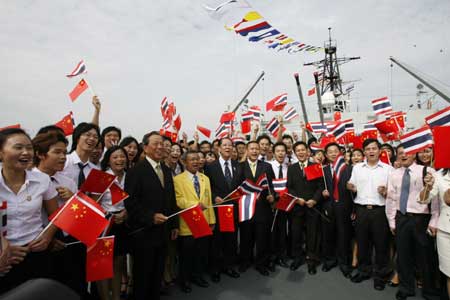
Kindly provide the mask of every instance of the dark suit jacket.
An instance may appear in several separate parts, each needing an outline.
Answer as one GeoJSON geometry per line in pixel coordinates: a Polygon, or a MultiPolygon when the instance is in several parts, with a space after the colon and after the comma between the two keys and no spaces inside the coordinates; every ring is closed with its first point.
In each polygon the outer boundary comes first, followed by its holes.
{"type": "Polygon", "coordinates": [[[211,186],[212,196],[212,200],[214,204],[214,199],[218,196],[222,198],[226,196],[239,186],[240,182],[239,181],[240,177],[239,173],[238,164],[236,161],[231,161],[232,181],[231,185],[229,187],[225,178],[224,173],[222,170],[219,160],[217,160],[212,163],[206,166],[205,167],[205,175],[209,176],[211,186]]]}
{"type": "MultiPolygon", "coordinates": [[[[249,179],[256,182],[261,175],[265,173],[267,177],[269,185],[270,193],[275,196],[275,193],[273,189],[272,180],[275,177],[273,171],[272,167],[269,163],[258,160],[256,168],[255,176],[253,176],[248,161],[239,163],[239,170],[240,178],[239,183],[242,183],[245,179],[249,179]]],[[[266,188],[260,195],[256,203],[255,214],[253,220],[256,222],[269,222],[272,218],[272,210],[271,205],[266,198],[269,192],[266,188]]]]}
{"type": "MultiPolygon", "coordinates": [[[[319,205],[322,199],[322,192],[324,189],[324,185],[323,178],[321,177],[314,180],[308,181],[302,171],[300,167],[299,162],[293,164],[288,167],[287,180],[287,184],[288,192],[294,196],[302,198],[306,201],[310,199],[315,200],[319,205]]],[[[296,204],[293,209],[292,213],[296,214],[300,213],[301,215],[306,210],[305,206],[300,206],[296,204]]],[[[308,166],[312,165],[314,163],[308,163],[308,166]]]]}
{"type": "Polygon", "coordinates": [[[164,176],[164,188],[163,188],[157,175],[150,163],[145,159],[136,164],[136,166],[127,172],[125,180],[125,190],[130,196],[125,200],[125,204],[128,214],[128,222],[132,232],[137,229],[146,228],[130,236],[135,240],[138,247],[148,247],[162,245],[168,240],[168,230],[178,228],[178,217],[170,218],[165,224],[157,225],[153,224],[153,217],[155,213],[161,213],[167,216],[177,211],[173,181],[170,169],[162,163],[161,166],[164,176]]]}

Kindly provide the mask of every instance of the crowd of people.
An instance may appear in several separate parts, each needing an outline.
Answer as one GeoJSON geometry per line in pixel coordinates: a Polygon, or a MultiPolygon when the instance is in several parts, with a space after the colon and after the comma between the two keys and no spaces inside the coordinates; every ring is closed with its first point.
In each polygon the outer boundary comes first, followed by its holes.
{"type": "Polygon", "coordinates": [[[416,294],[420,286],[424,299],[446,299],[450,290],[450,169],[433,170],[433,149],[425,149],[415,155],[406,154],[403,145],[380,144],[376,139],[365,139],[362,149],[354,149],[332,142],[319,149],[320,141],[303,131],[301,135],[280,135],[277,140],[256,131],[245,141],[234,142],[228,137],[212,141],[200,141],[197,133],[190,142],[184,133],[177,143],[155,131],[145,134],[140,142],[133,136],[122,137],[122,131],[113,125],[100,130],[98,122],[99,102],[93,99],[97,109],[93,122],[77,124],[70,145],[60,128],[51,125],[41,128],[33,139],[21,128],[11,128],[0,131],[0,156],[1,162],[0,199],[7,204],[2,206],[3,219],[0,264],[0,293],[5,292],[32,278],[47,277],[61,282],[75,291],[84,299],[158,299],[176,285],[189,294],[194,286],[204,288],[221,281],[222,275],[237,279],[252,266],[262,276],[268,276],[278,268],[285,268],[295,271],[305,263],[309,276],[317,275],[319,265],[324,273],[338,267],[343,276],[356,283],[372,279],[375,290],[383,290],[386,284],[399,287],[395,299],[405,299],[416,294]],[[114,253],[114,278],[90,283],[85,282],[86,248],[73,237],[53,226],[41,235],[49,216],[73,196],[93,168],[116,175],[116,183],[130,195],[125,201],[113,205],[109,191],[102,197],[100,203],[105,211],[115,217],[110,234],[115,236],[114,253]],[[259,194],[253,218],[239,223],[238,202],[225,200],[245,179],[255,181],[265,173],[270,187],[259,194]],[[199,205],[214,234],[196,239],[184,220],[170,215],[195,204],[199,205]],[[295,197],[294,207],[290,212],[275,209],[281,195],[273,188],[272,179],[287,179],[287,192],[295,197]],[[221,232],[216,205],[233,205],[235,232],[221,232]],[[323,176],[312,180],[306,179],[305,168],[316,164],[323,166],[323,176]],[[344,170],[338,174],[332,166],[342,155],[345,159],[344,170]],[[389,154],[389,163],[380,162],[381,150],[389,154]]]}

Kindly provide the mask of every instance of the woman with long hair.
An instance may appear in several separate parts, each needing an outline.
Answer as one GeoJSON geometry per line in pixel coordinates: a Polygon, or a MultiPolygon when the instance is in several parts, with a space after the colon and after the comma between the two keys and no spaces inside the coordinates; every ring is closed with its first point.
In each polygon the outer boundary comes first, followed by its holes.
{"type": "Polygon", "coordinates": [[[119,146],[125,149],[127,153],[128,161],[128,168],[132,167],[138,162],[140,154],[140,149],[138,141],[133,137],[131,136],[127,136],[120,142],[119,146]]]}

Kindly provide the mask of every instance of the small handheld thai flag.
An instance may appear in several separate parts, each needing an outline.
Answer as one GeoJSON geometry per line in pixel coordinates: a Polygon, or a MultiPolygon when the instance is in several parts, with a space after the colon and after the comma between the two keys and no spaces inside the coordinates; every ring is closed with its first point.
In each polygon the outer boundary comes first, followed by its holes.
{"type": "Polygon", "coordinates": [[[346,166],[344,156],[340,155],[340,156],[336,158],[335,162],[333,164],[333,168],[335,175],[336,173],[336,178],[339,179],[341,175],[343,170],[344,170],[346,166]]]}
{"type": "Polygon", "coordinates": [[[278,194],[283,194],[288,191],[287,190],[286,184],[287,186],[287,178],[281,178],[279,179],[273,179],[272,182],[273,187],[275,192],[280,193],[278,194]]]}
{"type": "Polygon", "coordinates": [[[328,131],[326,125],[325,125],[320,122],[310,122],[306,124],[306,129],[310,131],[310,132],[317,133],[327,133],[328,131]]]}
{"type": "Polygon", "coordinates": [[[69,78],[75,77],[81,74],[87,73],[86,67],[83,60],[81,60],[77,65],[73,71],[69,74],[65,76],[69,78]]]}
{"type": "Polygon", "coordinates": [[[355,130],[354,124],[352,119],[348,119],[348,120],[341,121],[345,126],[345,130],[346,132],[350,132],[355,130]]]}
{"type": "Polygon", "coordinates": [[[255,211],[256,203],[258,196],[256,193],[249,193],[251,194],[246,194],[242,196],[239,200],[239,222],[242,222],[250,220],[254,215],[255,211]]]}
{"type": "Polygon", "coordinates": [[[443,126],[450,125],[450,106],[437,112],[425,118],[426,123],[432,128],[436,126],[443,126]]]}
{"type": "Polygon", "coordinates": [[[374,111],[376,115],[379,115],[392,111],[392,107],[389,99],[387,98],[389,97],[385,97],[381,98],[372,100],[372,106],[374,111]]]}
{"type": "Polygon", "coordinates": [[[262,188],[264,189],[268,189],[269,187],[268,181],[266,173],[265,173],[261,175],[258,179],[256,183],[256,185],[257,185],[262,188]]]}
{"type": "Polygon", "coordinates": [[[292,107],[286,111],[283,116],[283,118],[285,121],[289,121],[299,116],[294,107],[292,107]]]}
{"type": "Polygon", "coordinates": [[[247,112],[242,114],[241,117],[241,121],[243,122],[247,121],[251,121],[253,117],[253,113],[250,111],[247,112]]]}
{"type": "Polygon", "coordinates": [[[239,188],[243,193],[247,194],[256,193],[258,194],[262,192],[263,190],[263,188],[262,188],[249,180],[250,179],[247,179],[242,182],[242,183],[239,187],[239,188]]]}
{"type": "Polygon", "coordinates": [[[401,144],[403,145],[406,154],[414,154],[426,148],[433,146],[433,142],[432,135],[430,128],[426,126],[410,132],[400,137],[401,144]]]}
{"type": "Polygon", "coordinates": [[[345,123],[338,123],[331,131],[331,133],[336,137],[334,138],[339,139],[345,136],[346,130],[345,126],[346,127],[345,123]]]}
{"type": "Polygon", "coordinates": [[[258,106],[251,106],[249,109],[249,113],[250,111],[253,115],[252,119],[255,121],[260,121],[261,119],[261,108],[258,106]]]}
{"type": "Polygon", "coordinates": [[[280,125],[279,121],[274,117],[266,126],[266,129],[275,137],[277,137],[278,133],[278,132],[280,125]]]}

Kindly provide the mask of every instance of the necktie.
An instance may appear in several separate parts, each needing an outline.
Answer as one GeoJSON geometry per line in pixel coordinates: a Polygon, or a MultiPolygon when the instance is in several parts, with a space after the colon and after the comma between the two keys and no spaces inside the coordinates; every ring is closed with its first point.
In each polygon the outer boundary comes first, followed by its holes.
{"type": "Polygon", "coordinates": [[[304,177],[305,176],[304,169],[304,163],[302,162],[299,163],[301,170],[302,176],[304,177]]]}
{"type": "Polygon", "coordinates": [[[256,172],[256,162],[251,162],[250,165],[251,170],[253,177],[255,176],[256,172]]]}
{"type": "Polygon", "coordinates": [[[282,164],[279,165],[278,179],[284,178],[283,177],[282,164]]]}
{"type": "Polygon", "coordinates": [[[288,155],[288,165],[291,165],[292,158],[291,155],[288,155]]]}
{"type": "Polygon", "coordinates": [[[164,186],[164,176],[162,172],[161,165],[158,163],[155,167],[155,171],[159,179],[162,186],[163,188],[164,186]]]}
{"type": "Polygon", "coordinates": [[[225,174],[225,178],[227,182],[227,183],[230,187],[232,181],[232,177],[230,169],[228,165],[229,165],[229,162],[227,161],[226,160],[224,164],[225,174]]]}
{"type": "Polygon", "coordinates": [[[198,177],[199,176],[195,175],[194,174],[193,179],[194,188],[198,197],[199,199],[200,197],[200,186],[199,182],[198,177]]]}
{"type": "Polygon", "coordinates": [[[265,156],[262,156],[260,160],[264,162],[265,160],[265,156]]]}
{"type": "Polygon", "coordinates": [[[78,187],[79,189],[84,182],[86,178],[85,179],[84,170],[83,172],[84,168],[89,164],[83,164],[81,161],[80,163],[79,161],[78,166],[80,170],[79,169],[78,182],[78,187]]]}
{"type": "Polygon", "coordinates": [[[407,203],[409,195],[410,185],[410,173],[409,175],[410,169],[406,167],[404,174],[402,178],[401,190],[400,199],[400,211],[402,214],[406,214],[407,210],[407,203]]]}

